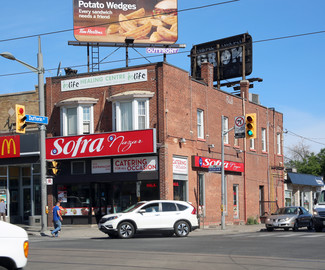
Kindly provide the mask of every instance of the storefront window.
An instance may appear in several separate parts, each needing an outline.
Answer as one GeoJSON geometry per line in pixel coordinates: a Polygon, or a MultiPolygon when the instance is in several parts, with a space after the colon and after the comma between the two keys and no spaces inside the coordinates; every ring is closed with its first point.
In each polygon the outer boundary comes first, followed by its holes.
{"type": "Polygon", "coordinates": [[[174,200],[178,200],[185,201],[187,200],[186,191],[186,185],[187,181],[175,180],[173,181],[174,199],[174,200]]]}
{"type": "Polygon", "coordinates": [[[292,191],[288,190],[286,190],[285,193],[285,206],[289,206],[293,205],[292,202],[292,191]]]}
{"type": "Polygon", "coordinates": [[[238,219],[239,217],[238,200],[238,185],[233,185],[233,215],[235,219],[238,219]]]}

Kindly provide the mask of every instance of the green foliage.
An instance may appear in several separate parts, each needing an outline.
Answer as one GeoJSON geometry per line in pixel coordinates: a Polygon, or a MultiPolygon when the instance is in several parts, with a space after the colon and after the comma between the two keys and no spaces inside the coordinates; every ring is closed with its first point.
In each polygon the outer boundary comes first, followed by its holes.
{"type": "Polygon", "coordinates": [[[296,168],[298,173],[310,174],[318,176],[323,176],[325,179],[325,148],[315,155],[314,153],[308,154],[303,158],[300,160],[291,160],[288,162],[288,166],[296,168]]]}
{"type": "Polygon", "coordinates": [[[249,217],[248,216],[246,225],[250,225],[259,224],[258,219],[259,218],[253,217],[249,217]]]}

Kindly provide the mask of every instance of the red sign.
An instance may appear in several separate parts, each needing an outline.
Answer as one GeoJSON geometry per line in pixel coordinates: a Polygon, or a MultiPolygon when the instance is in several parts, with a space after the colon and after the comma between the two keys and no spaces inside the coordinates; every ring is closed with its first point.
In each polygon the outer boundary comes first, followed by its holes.
{"type": "Polygon", "coordinates": [[[8,136],[0,137],[0,148],[1,146],[0,152],[0,158],[9,158],[20,157],[20,136],[18,135],[14,136],[8,136]]]}
{"type": "Polygon", "coordinates": [[[121,132],[106,133],[86,135],[49,138],[46,139],[46,159],[60,159],[83,158],[88,157],[111,156],[123,155],[140,154],[155,153],[156,151],[155,129],[148,129],[146,130],[141,130],[121,132]]]}
{"type": "MultiPolygon", "coordinates": [[[[206,168],[207,169],[211,166],[216,165],[221,166],[222,161],[218,159],[207,158],[198,156],[193,156],[194,159],[193,164],[194,167],[206,168]]],[[[244,172],[244,163],[241,163],[229,161],[224,161],[224,169],[227,171],[244,172]]]]}

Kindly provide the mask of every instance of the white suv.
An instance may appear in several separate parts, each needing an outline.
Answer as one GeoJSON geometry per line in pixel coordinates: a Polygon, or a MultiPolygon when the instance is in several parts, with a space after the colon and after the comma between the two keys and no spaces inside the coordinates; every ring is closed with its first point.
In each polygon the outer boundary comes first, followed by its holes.
{"type": "Polygon", "coordinates": [[[124,239],[133,237],[135,233],[146,231],[155,231],[160,232],[167,236],[171,236],[175,233],[179,237],[184,237],[188,235],[190,231],[192,231],[198,228],[198,221],[196,213],[196,208],[191,204],[183,201],[163,200],[146,201],[139,202],[120,213],[106,215],[102,217],[98,224],[99,230],[107,234],[112,238],[117,236],[124,239]]]}
{"type": "Polygon", "coordinates": [[[28,253],[29,247],[28,236],[26,231],[18,226],[2,221],[0,221],[0,269],[20,269],[26,266],[27,262],[28,253]]]}

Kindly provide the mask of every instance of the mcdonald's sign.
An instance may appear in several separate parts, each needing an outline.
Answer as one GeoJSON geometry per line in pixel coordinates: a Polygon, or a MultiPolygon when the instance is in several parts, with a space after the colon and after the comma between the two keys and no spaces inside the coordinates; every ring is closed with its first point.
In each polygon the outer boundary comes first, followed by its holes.
{"type": "Polygon", "coordinates": [[[0,158],[9,158],[20,157],[20,136],[18,135],[14,136],[8,136],[0,137],[0,158]]]}

